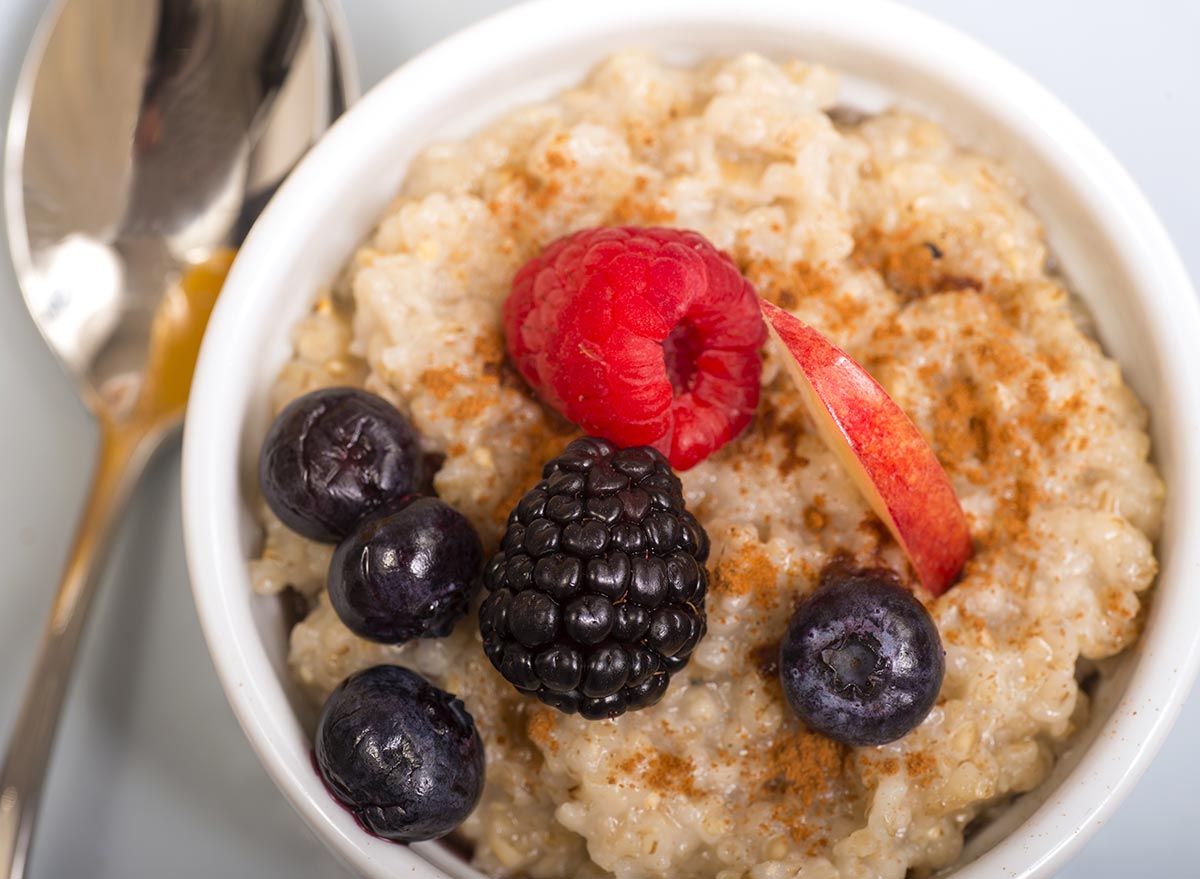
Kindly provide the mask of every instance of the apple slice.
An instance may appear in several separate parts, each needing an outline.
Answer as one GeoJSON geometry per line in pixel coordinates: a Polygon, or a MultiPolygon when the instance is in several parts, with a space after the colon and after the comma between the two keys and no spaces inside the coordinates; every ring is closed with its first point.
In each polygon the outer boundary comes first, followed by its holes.
{"type": "Polygon", "coordinates": [[[879,518],[884,522],[907,555],[922,585],[936,597],[954,583],[973,549],[969,526],[953,487],[930,446],[907,415],[865,369],[816,330],[764,299],[760,307],[772,335],[788,353],[787,363],[821,437],[835,453],[879,518]]]}

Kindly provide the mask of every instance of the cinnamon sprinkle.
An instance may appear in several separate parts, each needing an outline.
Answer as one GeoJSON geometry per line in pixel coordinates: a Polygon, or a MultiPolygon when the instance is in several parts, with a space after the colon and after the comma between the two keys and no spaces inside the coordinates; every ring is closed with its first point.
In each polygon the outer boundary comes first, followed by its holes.
{"type": "Polygon", "coordinates": [[[659,792],[675,794],[691,798],[700,796],[703,792],[696,784],[694,776],[695,764],[693,758],[683,758],[667,752],[655,749],[649,756],[644,758],[644,765],[641,775],[642,780],[646,785],[659,792]]]}
{"type": "Polygon", "coordinates": [[[750,543],[738,549],[723,553],[713,571],[710,589],[715,593],[750,596],[752,603],[759,607],[771,607],[779,601],[777,583],[778,571],[761,545],[750,543]]]}
{"type": "Polygon", "coordinates": [[[561,745],[553,735],[557,725],[555,720],[554,713],[551,709],[538,709],[531,714],[527,723],[527,734],[532,741],[544,749],[549,750],[551,754],[558,754],[561,745]]]}
{"type": "Polygon", "coordinates": [[[785,309],[794,309],[802,302],[809,299],[831,301],[837,297],[838,288],[826,267],[803,260],[785,266],[771,260],[759,258],[751,258],[743,261],[742,270],[763,297],[785,309]]]}
{"type": "Polygon", "coordinates": [[[573,157],[562,151],[569,144],[570,136],[567,131],[558,131],[551,140],[552,145],[545,153],[545,164],[551,171],[559,171],[575,168],[577,163],[573,157]]]}
{"type": "Polygon", "coordinates": [[[825,528],[828,524],[828,517],[825,513],[820,504],[819,505],[814,498],[814,503],[807,506],[804,510],[802,516],[806,527],[812,532],[819,532],[825,528]]]}
{"type": "Polygon", "coordinates": [[[664,197],[644,192],[644,185],[642,189],[624,194],[613,207],[609,222],[614,225],[671,225],[676,222],[677,216],[674,210],[668,206],[664,197]]]}
{"type": "Polygon", "coordinates": [[[983,285],[979,279],[949,272],[943,268],[942,261],[944,254],[937,244],[920,239],[913,227],[890,232],[875,226],[856,232],[853,258],[860,264],[878,271],[886,283],[906,303],[935,293],[969,289],[980,290],[983,285]]]}
{"type": "Polygon", "coordinates": [[[927,787],[930,783],[937,770],[937,762],[928,752],[911,752],[905,756],[905,768],[910,778],[921,787],[927,787]]]}
{"type": "Polygon", "coordinates": [[[483,363],[484,372],[488,372],[487,366],[499,366],[505,362],[505,345],[501,333],[497,331],[493,333],[487,333],[477,336],[473,345],[473,353],[483,363]]]}
{"type": "Polygon", "coordinates": [[[749,257],[741,261],[744,273],[763,297],[787,310],[794,311],[807,302],[814,301],[821,304],[825,316],[821,331],[836,337],[852,334],[859,326],[868,310],[868,305],[844,289],[835,266],[810,262],[805,260],[784,264],[759,257],[749,257]]]}
{"type": "MultiPolygon", "coordinates": [[[[960,307],[978,316],[960,332],[961,340],[950,347],[957,362],[932,362],[917,370],[930,395],[929,441],[948,474],[984,488],[994,499],[993,511],[989,519],[976,525],[974,536],[980,552],[999,544],[1033,549],[1036,539],[1027,526],[1033,511],[1047,500],[1041,464],[1045,454],[1064,441],[1069,423],[1087,407],[1077,396],[1064,401],[1051,400],[1049,378],[1053,373],[1047,358],[1024,349],[1004,309],[990,294],[966,290],[960,307]],[[1022,405],[1015,409],[996,405],[991,387],[994,383],[1020,392],[1022,405]]],[[[906,327],[902,313],[875,327],[872,338],[878,348],[871,363],[876,370],[890,364],[889,343],[930,333],[930,344],[936,344],[937,334],[927,326],[914,331],[906,327]]]]}
{"type": "Polygon", "coordinates": [[[874,765],[880,775],[889,776],[897,774],[899,770],[899,761],[893,757],[888,757],[874,765]]]}
{"type": "MultiPolygon", "coordinates": [[[[786,412],[780,408],[779,401],[790,397],[780,395],[794,395],[792,388],[777,382],[767,389],[753,424],[752,430],[745,435],[754,441],[752,448],[758,450],[755,459],[764,466],[775,466],[781,476],[786,477],[808,466],[811,461],[797,451],[801,437],[808,433],[810,428],[805,416],[798,410],[786,412]],[[776,461],[776,457],[769,447],[776,444],[782,448],[782,458],[776,461]]],[[[782,381],[791,382],[790,378],[782,376],[782,381]]],[[[743,440],[743,452],[748,444],[743,440]]]]}
{"type": "Polygon", "coordinates": [[[793,841],[798,842],[810,839],[815,831],[808,823],[823,811],[818,805],[828,798],[834,798],[843,785],[849,748],[817,733],[799,728],[784,732],[763,752],[747,757],[743,775],[752,787],[751,800],[762,798],[774,801],[770,814],[774,821],[786,827],[793,841]]]}
{"type": "Polygon", "coordinates": [[[495,401],[486,397],[478,395],[472,395],[456,401],[445,410],[447,416],[458,421],[468,421],[476,418],[485,411],[495,401]]]}

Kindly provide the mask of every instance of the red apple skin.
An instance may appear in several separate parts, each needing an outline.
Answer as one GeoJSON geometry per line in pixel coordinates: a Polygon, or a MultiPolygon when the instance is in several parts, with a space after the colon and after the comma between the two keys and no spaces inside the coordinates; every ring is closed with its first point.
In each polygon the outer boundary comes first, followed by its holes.
{"type": "Polygon", "coordinates": [[[955,583],[973,549],[968,522],[951,483],[933,451],[909,417],[865,369],[816,330],[764,299],[760,305],[768,327],[790,356],[791,371],[821,435],[853,477],[860,490],[904,550],[923,587],[936,597],[955,583]]]}

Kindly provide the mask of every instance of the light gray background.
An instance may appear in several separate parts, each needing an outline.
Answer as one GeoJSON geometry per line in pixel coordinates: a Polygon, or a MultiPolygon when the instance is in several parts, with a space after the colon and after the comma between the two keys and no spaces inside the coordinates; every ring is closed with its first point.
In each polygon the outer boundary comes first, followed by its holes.
{"type": "MultiPolygon", "coordinates": [[[[40,879],[107,879],[245,877],[345,879],[346,874],[292,813],[254,758],[222,696],[203,644],[188,590],[180,529],[178,447],[173,445],[156,461],[132,509],[95,615],[67,710],[37,839],[33,874],[40,879]]],[[[1200,227],[1200,58],[1195,45],[1200,29],[1200,6],[1188,0],[1003,0],[917,0],[916,5],[970,32],[1031,72],[1075,109],[1105,140],[1143,186],[1183,251],[1194,279],[1200,276],[1196,237],[1200,227]]],[[[8,730],[92,463],[95,430],[24,312],[5,250],[0,262],[0,611],[0,732],[8,730]]],[[[1192,745],[1200,739],[1200,696],[1194,696],[1153,768],[1113,819],[1062,875],[1066,879],[1147,876],[1163,879],[1200,876],[1200,773],[1192,745]]],[[[507,5],[510,0],[345,0],[366,87],[443,35],[507,5]]],[[[0,104],[5,120],[15,77],[43,0],[0,0],[0,104]]]]}

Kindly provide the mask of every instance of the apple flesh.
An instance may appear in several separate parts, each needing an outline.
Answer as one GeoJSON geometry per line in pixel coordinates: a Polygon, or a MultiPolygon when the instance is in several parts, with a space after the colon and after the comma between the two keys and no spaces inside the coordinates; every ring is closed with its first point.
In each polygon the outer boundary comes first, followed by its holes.
{"type": "Polygon", "coordinates": [[[907,415],[865,369],[816,330],[764,299],[760,308],[773,337],[788,352],[785,360],[824,442],[832,449],[876,514],[883,521],[907,555],[923,587],[936,597],[954,584],[973,549],[967,520],[951,483],[932,449],[907,415]]]}

